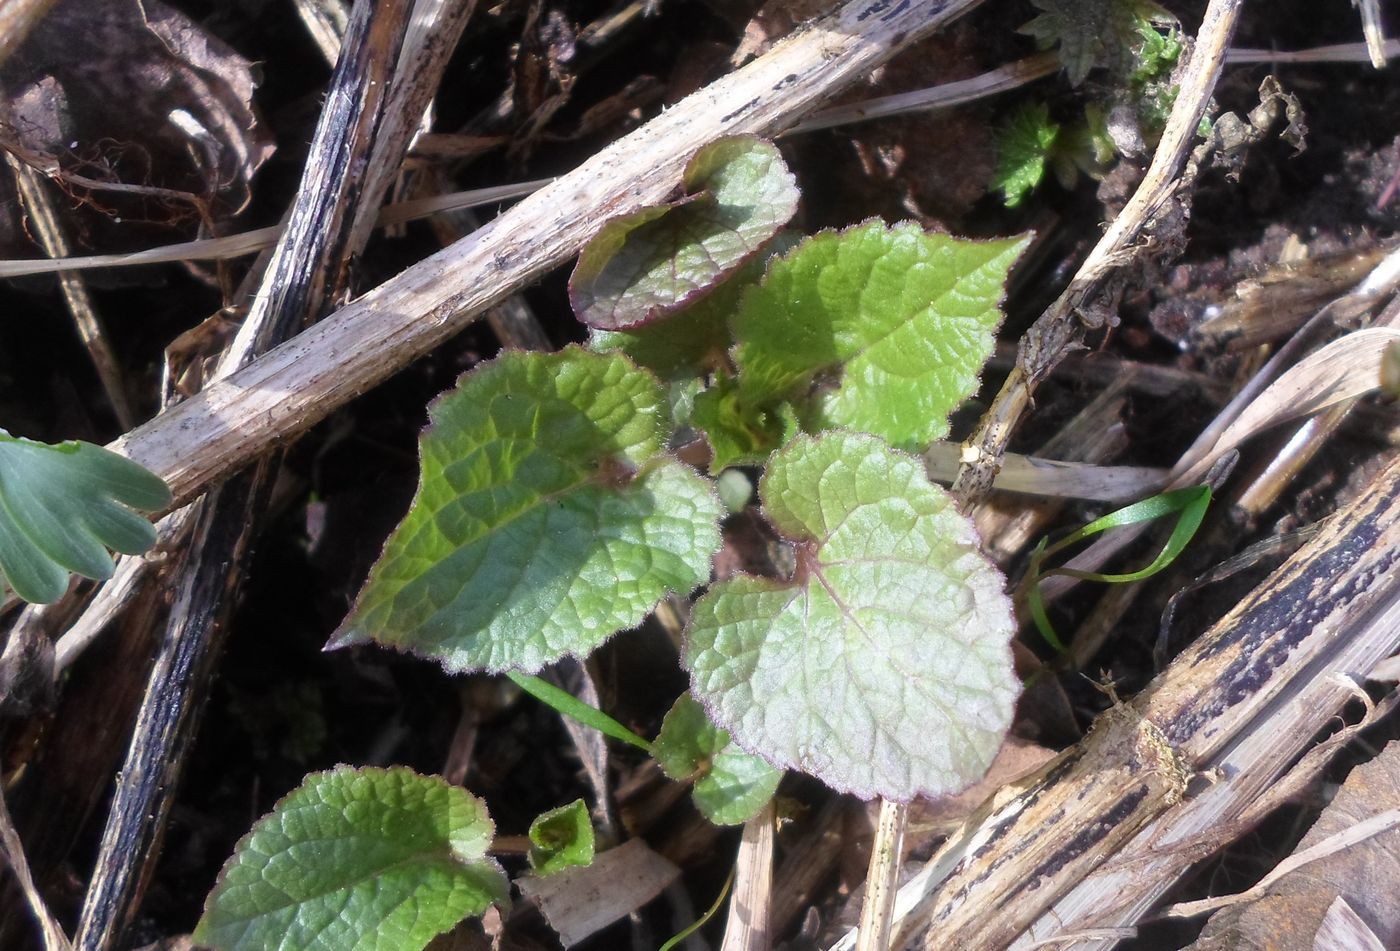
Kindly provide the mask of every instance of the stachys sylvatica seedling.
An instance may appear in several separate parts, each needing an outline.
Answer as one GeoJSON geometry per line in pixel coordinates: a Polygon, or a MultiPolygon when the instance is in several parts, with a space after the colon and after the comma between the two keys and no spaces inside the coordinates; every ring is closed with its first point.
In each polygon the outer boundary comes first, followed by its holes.
{"type": "MultiPolygon", "coordinates": [[[[692,783],[695,803],[717,823],[743,823],[770,799],[784,770],[801,770],[844,792],[902,800],[957,792],[984,775],[1010,726],[1020,686],[1012,667],[1013,612],[1004,581],[946,491],[930,482],[917,453],[948,432],[948,415],[973,393],[993,346],[1006,279],[1027,238],[970,241],[876,220],[803,238],[782,231],[797,207],[796,183],[772,143],[739,136],[700,149],[674,202],[608,222],[581,256],[570,283],[571,298],[592,339],[554,353],[505,353],[474,368],[429,408],[417,495],[330,646],[376,643],[438,660],[448,671],[507,674],[528,692],[655,756],[670,777],[692,783]],[[563,657],[583,658],[617,632],[638,626],[662,599],[695,593],[680,655],[691,683],[651,742],[533,675],[563,657]],[[791,557],[786,575],[711,578],[727,514],[714,479],[734,466],[762,467],[755,504],[791,557]]],[[[194,937],[222,949],[265,947],[268,936],[328,927],[330,895],[339,905],[334,945],[417,949],[451,921],[505,900],[504,880],[484,849],[492,830],[479,801],[407,770],[344,769],[313,775],[256,826],[227,865],[194,937]],[[313,873],[304,862],[304,837],[334,843],[342,871],[313,873]],[[409,924],[400,913],[409,894],[441,904],[442,913],[409,924]],[[416,850],[378,840],[398,823],[422,829],[416,850]]],[[[573,805],[542,817],[531,838],[538,872],[592,853],[590,832],[573,805]]]]}

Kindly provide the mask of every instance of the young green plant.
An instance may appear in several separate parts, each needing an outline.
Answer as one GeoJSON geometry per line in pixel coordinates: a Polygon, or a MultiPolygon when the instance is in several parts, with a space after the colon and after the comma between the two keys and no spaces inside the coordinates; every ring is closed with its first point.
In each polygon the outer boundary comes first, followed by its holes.
{"type": "MultiPolygon", "coordinates": [[[[430,408],[418,493],[330,647],[375,643],[436,659],[449,671],[505,673],[531,695],[655,757],[668,776],[692,784],[696,806],[717,823],[743,823],[771,798],[785,768],[805,771],[841,791],[898,799],[955,793],[984,774],[1010,725],[1019,686],[1011,662],[1012,612],[1002,578],[946,492],[930,482],[916,453],[948,432],[948,415],[973,393],[993,345],[1008,271],[1026,245],[1024,237],[973,242],[875,221],[799,239],[781,232],[798,205],[795,184],[772,143],[741,136],[699,150],[675,202],[608,224],[581,257],[569,288],[580,318],[595,331],[588,345],[550,353],[506,353],[473,369],[430,408]],[[617,632],[639,626],[663,597],[684,598],[709,585],[692,606],[681,653],[692,691],[676,701],[653,743],[533,675],[568,655],[582,659],[617,632]],[[711,580],[730,514],[712,479],[739,462],[760,466],[759,508],[795,569],[711,580]],[[709,454],[708,474],[681,460],[709,454]]],[[[731,471],[728,504],[745,505],[731,471]]],[[[414,939],[375,945],[416,951],[414,939]]]]}

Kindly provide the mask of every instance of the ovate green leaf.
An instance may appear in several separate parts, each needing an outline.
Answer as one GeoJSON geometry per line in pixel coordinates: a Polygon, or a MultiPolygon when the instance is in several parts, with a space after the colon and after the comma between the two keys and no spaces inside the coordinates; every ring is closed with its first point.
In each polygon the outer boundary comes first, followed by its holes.
{"type": "Polygon", "coordinates": [[[27,601],[45,603],[57,600],[66,590],[70,571],[95,579],[109,578],[114,568],[107,549],[129,554],[144,553],[155,541],[155,530],[149,521],[131,510],[156,511],[171,503],[171,495],[163,480],[128,459],[89,443],[73,441],[52,445],[14,437],[0,429],[0,571],[16,594],[27,601]]]}
{"type": "Polygon", "coordinates": [[[528,834],[530,843],[529,858],[531,867],[541,875],[549,875],[567,868],[590,865],[593,860],[595,848],[595,834],[586,804],[581,799],[541,814],[531,823],[528,834]]]}
{"type": "Polygon", "coordinates": [[[816,438],[801,436],[773,456],[760,488],[765,514],[796,549],[797,570],[789,581],[742,577],[714,585],[694,606],[683,654],[697,697],[740,746],[776,765],[807,771],[842,792],[904,800],[916,795],[938,796],[960,790],[984,774],[1010,725],[1018,689],[1009,648],[1015,625],[1001,575],[979,550],[975,531],[943,490],[929,483],[919,462],[868,435],[834,432],[816,438]]]}
{"type": "Polygon", "coordinates": [[[637,625],[666,593],[686,594],[709,577],[711,555],[718,549],[721,505],[709,481],[662,451],[670,428],[663,422],[665,397],[655,378],[619,355],[596,355],[573,346],[555,354],[509,353],[468,373],[456,390],[430,407],[431,424],[421,441],[422,471],[419,492],[407,517],[390,538],[351,615],[331,644],[338,646],[370,640],[435,657],[451,670],[532,671],[567,654],[584,656],[617,631],[637,625]]]}
{"type": "Polygon", "coordinates": [[[974,241],[927,233],[911,222],[888,227],[877,219],[841,232],[822,232],[771,261],[763,281],[745,296],[733,323],[738,377],[737,412],[748,419],[764,407],[790,399],[809,430],[848,428],[874,433],[903,448],[920,449],[947,433],[949,413],[974,391],[983,364],[992,352],[1007,272],[1025,245],[1027,238],[974,241]]]}
{"type": "Polygon", "coordinates": [[[267,949],[317,951],[416,951],[469,915],[480,915],[491,904],[503,905],[508,899],[508,881],[498,865],[485,855],[494,831],[483,804],[459,787],[401,768],[381,769],[340,767],[311,775],[252,828],[223,869],[193,935],[195,942],[224,951],[261,951],[267,949]]]}
{"type": "Polygon", "coordinates": [[[701,705],[688,693],[679,698],[665,717],[659,736],[653,745],[653,753],[663,771],[676,781],[694,781],[693,799],[702,813],[714,823],[722,825],[741,824],[758,813],[774,794],[783,774],[759,757],[745,752],[732,743],[729,733],[711,723],[701,705]]]}
{"type": "Polygon", "coordinates": [[[794,214],[800,194],[775,145],[751,136],[723,138],[699,150],[686,169],[682,183],[688,196],[669,208],[652,208],[610,220],[581,254],[570,281],[570,300],[579,319],[593,328],[611,330],[633,327],[669,313],[709,290],[759,252],[794,214]]]}

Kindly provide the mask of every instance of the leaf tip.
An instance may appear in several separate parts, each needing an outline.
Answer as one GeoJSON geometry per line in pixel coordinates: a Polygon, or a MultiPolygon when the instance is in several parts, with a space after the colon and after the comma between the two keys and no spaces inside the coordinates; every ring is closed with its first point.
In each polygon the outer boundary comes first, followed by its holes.
{"type": "Polygon", "coordinates": [[[348,621],[335,630],[322,648],[322,652],[328,653],[370,642],[371,638],[360,629],[352,626],[348,621]]]}

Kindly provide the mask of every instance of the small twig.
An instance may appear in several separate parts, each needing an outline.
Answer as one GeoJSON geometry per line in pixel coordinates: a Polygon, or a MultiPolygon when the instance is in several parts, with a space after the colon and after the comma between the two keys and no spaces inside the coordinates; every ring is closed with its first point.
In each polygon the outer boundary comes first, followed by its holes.
{"type": "Polygon", "coordinates": [[[1113,940],[1134,938],[1137,934],[1137,928],[1102,928],[1083,930],[1038,940],[1018,946],[1021,951],[1040,948],[1056,948],[1072,945],[1081,941],[1107,939],[1113,940]]]}
{"type": "MultiPolygon", "coordinates": [[[[124,429],[134,424],[135,418],[127,397],[119,363],[111,347],[82,277],[70,271],[59,271],[60,288],[79,335],[92,361],[117,420],[124,429]]],[[[64,258],[70,253],[70,247],[52,198],[41,175],[6,151],[5,159],[13,175],[22,205],[28,214],[44,250],[52,258],[64,258]]]]}
{"type": "MultiPolygon", "coordinates": [[[[282,224],[226,236],[185,242],[129,253],[65,257],[55,260],[0,260],[0,278],[104,267],[121,267],[194,260],[225,260],[255,253],[275,244],[283,230],[282,224]]],[[[431,216],[442,212],[493,204],[528,195],[549,184],[551,178],[515,184],[470,190],[418,199],[385,206],[378,217],[378,226],[383,227],[431,216]]]]}
{"type": "MultiPolygon", "coordinates": [[[[1371,48],[1365,43],[1346,43],[1293,51],[1239,48],[1230,50],[1226,61],[1231,64],[1267,63],[1292,64],[1335,62],[1373,62],[1371,48]]],[[[1400,56],[1400,40],[1392,39],[1384,42],[1382,52],[1384,59],[1400,56]]],[[[1384,66],[1384,60],[1378,66],[1384,66]]]]}
{"type": "Polygon", "coordinates": [[[1243,0],[1210,0],[1163,134],[1142,183],[1083,263],[1067,288],[1022,338],[1018,361],[968,444],[969,454],[953,490],[965,504],[979,500],[989,489],[1013,431],[1032,402],[1033,391],[1085,333],[1078,313],[1111,272],[1131,258],[1134,244],[1157,211],[1173,197],[1178,177],[1220,74],[1243,0]]]}
{"type": "Polygon", "coordinates": [[[899,882],[899,871],[903,857],[904,838],[908,822],[908,804],[881,799],[870,862],[865,883],[866,890],[855,945],[855,951],[886,951],[890,946],[890,934],[899,882]]]}
{"type": "Polygon", "coordinates": [[[1385,67],[1388,53],[1381,20],[1379,0],[1356,0],[1361,13],[1365,43],[1371,63],[1377,70],[1385,67]]]}
{"type": "Polygon", "coordinates": [[[975,101],[1017,88],[1056,72],[1060,69],[1058,57],[1051,52],[1022,59],[974,77],[914,91],[875,98],[822,110],[784,133],[783,137],[912,112],[945,109],[975,101]]]}
{"type": "MultiPolygon", "coordinates": [[[[1042,496],[1114,502],[1124,502],[1157,492],[1166,482],[1167,470],[1153,467],[1109,466],[1008,453],[994,483],[994,489],[1042,496]]],[[[927,472],[934,481],[951,481],[956,476],[962,450],[957,444],[939,442],[932,445],[923,455],[927,472]]]]}
{"type": "Polygon", "coordinates": [[[293,0],[293,5],[316,46],[326,61],[333,65],[339,53],[340,45],[348,25],[348,5],[334,0],[293,0]]]}
{"type": "Polygon", "coordinates": [[[208,203],[202,196],[182,190],[94,178],[63,168],[56,156],[26,146],[9,127],[0,126],[0,148],[9,153],[12,157],[68,190],[71,186],[90,190],[132,195],[191,205],[205,225],[212,223],[208,203]]]}
{"type": "Polygon", "coordinates": [[[736,864],[735,880],[725,932],[719,951],[769,951],[772,945],[772,933],[770,929],[770,914],[772,902],[772,872],[774,843],[775,807],[771,799],[758,814],[745,823],[736,864]]]}
{"type": "MultiPolygon", "coordinates": [[[[1400,808],[1383,811],[1325,838],[1309,848],[1290,856],[1282,861],[1254,886],[1244,892],[1173,904],[1160,913],[1162,918],[1190,918],[1263,897],[1273,884],[1285,876],[1308,864],[1320,860],[1400,825],[1400,808]]],[[[1220,846],[1216,840],[1213,845],[1220,846]]]]}
{"type": "MultiPolygon", "coordinates": [[[[1059,60],[1052,52],[1019,60],[967,79],[832,107],[818,112],[786,133],[783,137],[834,127],[918,112],[935,112],[976,101],[1018,88],[1057,72],[1060,68],[1059,60]]],[[[1372,61],[1372,47],[1363,42],[1327,46],[1295,51],[1232,48],[1226,52],[1226,65],[1265,63],[1294,64],[1372,61]]],[[[1400,57],[1400,40],[1389,40],[1380,49],[1384,58],[1400,57]]]]}
{"type": "Polygon", "coordinates": [[[37,25],[53,4],[54,0],[0,0],[0,64],[4,63],[15,50],[20,48],[32,29],[37,25]]]}
{"type": "Polygon", "coordinates": [[[4,790],[0,787],[0,858],[5,860],[14,876],[42,932],[45,951],[71,951],[71,945],[60,924],[48,908],[34,882],[20,838],[11,818],[4,795],[4,790]]]}

